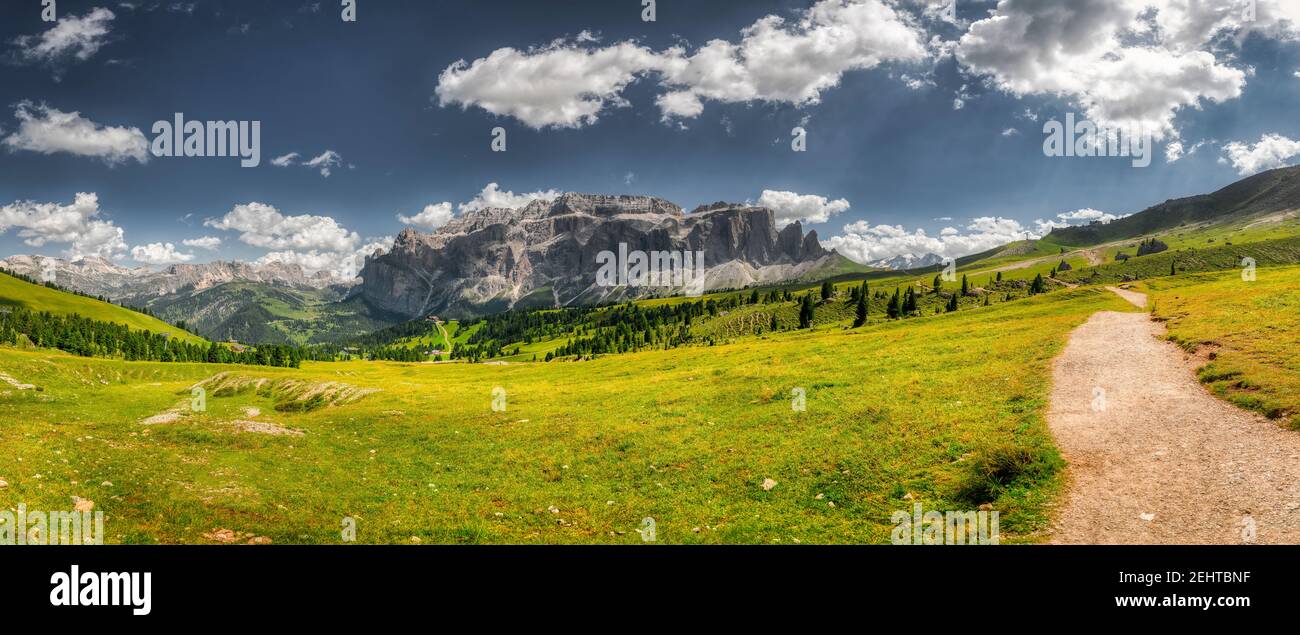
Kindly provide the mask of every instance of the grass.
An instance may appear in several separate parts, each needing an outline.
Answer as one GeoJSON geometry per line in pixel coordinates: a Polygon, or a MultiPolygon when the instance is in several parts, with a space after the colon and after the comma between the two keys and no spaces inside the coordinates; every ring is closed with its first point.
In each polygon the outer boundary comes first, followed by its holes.
{"type": "Polygon", "coordinates": [[[156,333],[172,333],[174,337],[192,343],[204,343],[204,339],[150,316],[102,301],[26,282],[0,272],[0,305],[19,306],[34,311],[44,311],[60,315],[77,314],[94,320],[122,324],[134,329],[156,333]]]}
{"type": "Polygon", "coordinates": [[[17,390],[0,383],[0,479],[0,508],[68,509],[74,495],[93,500],[104,513],[109,543],[204,543],[217,528],[269,537],[276,543],[338,543],[344,517],[356,518],[359,543],[642,543],[635,530],[646,516],[656,519],[659,543],[883,543],[889,540],[891,514],[919,502],[933,510],[967,510],[988,502],[1002,513],[1001,528],[1006,541],[1033,541],[1045,526],[1049,504],[1061,487],[1060,462],[1045,425],[1050,363],[1071,331],[1095,311],[1132,308],[1104,290],[1074,289],[1009,303],[855,329],[833,328],[742,338],[731,344],[609,356],[592,361],[490,365],[351,362],[307,365],[301,370],[126,362],[0,348],[0,369],[40,389],[17,390]],[[263,377],[268,388],[214,390],[203,413],[188,412],[189,386],[228,371],[240,387],[263,377]],[[276,404],[322,393],[329,382],[378,391],[354,401],[275,410],[276,404]],[[258,420],[305,432],[305,436],[275,436],[238,431],[230,422],[249,418],[245,408],[260,408],[258,420]],[[186,414],[173,423],[143,426],[142,419],[173,409],[186,414]],[[794,388],[806,392],[807,411],[791,409],[794,388]],[[507,393],[505,412],[492,410],[494,388],[507,393]]]}
{"type": "Polygon", "coordinates": [[[1258,267],[1255,281],[1244,281],[1240,270],[1149,280],[1146,285],[1154,302],[1156,316],[1167,322],[1170,339],[1189,351],[1201,351],[1207,362],[1197,374],[1213,392],[1239,406],[1257,411],[1292,428],[1300,428],[1300,334],[1300,266],[1284,267],[1258,267]]]}

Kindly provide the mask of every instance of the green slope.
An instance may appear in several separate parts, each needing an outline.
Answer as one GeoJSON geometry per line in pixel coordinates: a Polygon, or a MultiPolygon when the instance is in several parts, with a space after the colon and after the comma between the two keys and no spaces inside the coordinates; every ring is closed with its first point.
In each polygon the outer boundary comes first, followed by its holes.
{"type": "Polygon", "coordinates": [[[0,305],[19,306],[35,311],[46,311],[57,314],[77,314],[90,319],[126,325],[131,328],[156,333],[172,333],[175,338],[194,343],[200,343],[206,341],[201,338],[155,318],[118,306],[98,300],[30,283],[0,272],[0,305]]]}
{"type": "Polygon", "coordinates": [[[1048,236],[1061,244],[1082,246],[1132,238],[1202,223],[1218,223],[1250,217],[1257,217],[1300,209],[1300,166],[1270,170],[1233,183],[1213,193],[1169,200],[1127,217],[1107,223],[1056,229],[1048,236]]]}

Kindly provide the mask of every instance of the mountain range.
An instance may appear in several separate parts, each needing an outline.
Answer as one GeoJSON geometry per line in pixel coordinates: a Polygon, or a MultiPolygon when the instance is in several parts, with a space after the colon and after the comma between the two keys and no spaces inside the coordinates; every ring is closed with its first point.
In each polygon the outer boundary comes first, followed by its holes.
{"type": "MultiPolygon", "coordinates": [[[[122,267],[102,258],[54,259],[56,284],[126,305],[145,308],[168,322],[184,321],[194,331],[212,339],[282,343],[332,341],[435,312],[457,317],[481,315],[511,308],[548,308],[682,293],[682,289],[654,287],[601,287],[597,282],[598,256],[605,251],[686,252],[703,254],[701,290],[738,288],[757,283],[777,283],[867,269],[821,246],[814,231],[805,235],[798,221],[777,230],[772,209],[723,203],[702,206],[689,214],[662,198],[567,193],[549,201],[536,201],[518,209],[486,208],[464,213],[433,233],[403,230],[390,249],[371,255],[357,279],[344,282],[322,271],[308,276],[298,265],[279,263],[255,264],[233,261],[172,265],[161,270],[122,267]]],[[[0,267],[40,279],[43,257],[20,255],[0,260],[0,267]]]]}
{"type": "MultiPolygon", "coordinates": [[[[433,314],[450,319],[480,316],[506,310],[585,305],[681,294],[682,288],[601,284],[602,252],[702,254],[700,291],[734,289],[759,284],[800,283],[882,269],[909,271],[929,270],[943,262],[937,254],[908,254],[861,265],[822,247],[814,230],[805,234],[797,221],[778,230],[772,209],[724,202],[701,206],[689,213],[669,201],[656,197],[567,193],[552,200],[538,200],[516,209],[486,208],[464,213],[430,234],[408,229],[399,234],[390,249],[372,254],[355,280],[339,280],[323,272],[308,275],[297,264],[255,264],[233,261],[173,265],[160,270],[123,267],[97,257],[55,261],[55,282],[60,286],[147,310],[168,322],[186,321],[187,328],[210,339],[299,344],[345,340],[388,326],[433,314]]],[[[1044,242],[1065,253],[1065,246],[1083,247],[1199,226],[1226,224],[1245,227],[1289,221],[1300,207],[1300,167],[1275,169],[1242,180],[1210,194],[1173,199],[1113,222],[1055,229],[1044,242]]],[[[1038,248],[1031,240],[956,259],[959,266],[989,258],[1034,254],[1038,248]]],[[[20,255],[0,260],[0,267],[40,279],[43,257],[20,255]]]]}
{"type": "Polygon", "coordinates": [[[680,206],[656,197],[566,193],[552,200],[539,200],[517,209],[488,208],[466,213],[429,235],[406,229],[398,236],[391,250],[374,254],[366,260],[357,294],[368,304],[385,311],[412,318],[433,313],[459,317],[512,308],[562,306],[681,293],[681,289],[601,285],[598,280],[599,256],[604,251],[696,253],[703,254],[703,291],[801,279],[825,270],[864,269],[837,253],[823,249],[814,230],[805,235],[798,221],[776,230],[774,212],[769,208],[723,203],[702,206],[687,214],[680,206]]]}

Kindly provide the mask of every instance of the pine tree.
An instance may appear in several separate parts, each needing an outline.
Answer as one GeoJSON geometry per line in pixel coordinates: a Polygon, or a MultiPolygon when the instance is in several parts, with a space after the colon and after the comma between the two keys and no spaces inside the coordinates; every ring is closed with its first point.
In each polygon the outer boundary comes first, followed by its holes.
{"type": "Polygon", "coordinates": [[[958,310],[958,296],[954,294],[950,296],[947,306],[947,312],[954,312],[958,310]]]}
{"type": "Polygon", "coordinates": [[[853,325],[855,328],[863,325],[867,322],[868,308],[868,304],[865,295],[859,294],[859,298],[856,307],[855,320],[853,325]]]}
{"type": "Polygon", "coordinates": [[[968,295],[969,291],[969,287],[967,275],[963,274],[961,286],[961,295],[964,296],[968,295]]]}
{"type": "Polygon", "coordinates": [[[1173,276],[1177,275],[1176,261],[1171,261],[1171,264],[1170,275],[1173,276]]]}
{"type": "Polygon", "coordinates": [[[1030,286],[1029,291],[1031,295],[1039,294],[1045,292],[1046,288],[1044,280],[1041,274],[1037,274],[1030,286]]]}
{"type": "Polygon", "coordinates": [[[821,287],[821,297],[824,302],[830,300],[834,293],[834,288],[830,281],[824,281],[821,287]]]}
{"type": "Polygon", "coordinates": [[[902,311],[903,315],[911,315],[917,312],[918,308],[916,295],[914,287],[909,286],[903,298],[902,311]]]}
{"type": "Polygon", "coordinates": [[[891,319],[897,319],[900,317],[901,309],[901,300],[899,288],[896,288],[895,292],[889,301],[887,308],[887,316],[891,319]]]}
{"type": "Polygon", "coordinates": [[[1000,282],[1003,280],[1003,276],[1001,271],[998,271],[996,275],[996,281],[1000,282]]]}
{"type": "Polygon", "coordinates": [[[799,316],[801,329],[806,329],[811,327],[814,319],[814,305],[811,293],[805,295],[801,307],[799,316]]]}
{"type": "Polygon", "coordinates": [[[940,274],[936,274],[932,282],[932,292],[936,295],[940,293],[942,285],[942,279],[940,274]]]}

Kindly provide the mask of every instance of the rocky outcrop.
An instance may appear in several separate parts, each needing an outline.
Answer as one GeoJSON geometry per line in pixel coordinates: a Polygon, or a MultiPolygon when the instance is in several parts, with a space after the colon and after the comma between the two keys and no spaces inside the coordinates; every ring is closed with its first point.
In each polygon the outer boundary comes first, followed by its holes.
{"type": "Polygon", "coordinates": [[[436,312],[454,316],[508,308],[524,303],[528,306],[554,306],[682,292],[653,286],[611,288],[597,283],[598,253],[609,251],[646,252],[704,253],[704,289],[732,288],[799,277],[833,254],[821,247],[814,232],[805,235],[797,222],[777,232],[773,212],[766,208],[720,203],[700,207],[688,214],[671,202],[654,197],[593,195],[568,193],[550,201],[536,201],[518,210],[491,208],[465,213],[431,235],[405,229],[397,238],[391,250],[368,257],[356,290],[370,305],[411,318],[436,312]]]}

